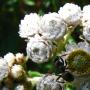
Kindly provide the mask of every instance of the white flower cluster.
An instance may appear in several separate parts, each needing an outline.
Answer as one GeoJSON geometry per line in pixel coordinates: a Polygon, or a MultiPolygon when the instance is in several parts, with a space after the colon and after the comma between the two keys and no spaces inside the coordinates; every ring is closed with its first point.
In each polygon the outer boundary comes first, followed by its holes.
{"type": "Polygon", "coordinates": [[[25,76],[25,72],[22,66],[18,64],[23,64],[25,62],[25,58],[23,54],[21,53],[17,53],[16,56],[12,53],[10,52],[8,53],[5,55],[4,54],[4,58],[0,58],[0,78],[1,80],[0,81],[4,79],[2,78],[4,78],[9,75],[13,78],[15,79],[19,79],[25,76]]]}
{"type": "Polygon", "coordinates": [[[62,39],[63,41],[63,37],[68,33],[69,26],[75,27],[73,28],[75,29],[78,25],[82,25],[83,27],[83,32],[82,30],[84,38],[88,41],[90,41],[90,16],[89,18],[90,12],[90,5],[87,5],[83,7],[83,10],[81,10],[80,6],[77,5],[72,3],[66,3],[64,6],[60,7],[60,9],[57,14],[56,12],[45,14],[42,16],[37,15],[39,14],[33,13],[28,14],[30,15],[25,15],[24,19],[22,20],[21,21],[21,22],[19,26],[19,34],[21,38],[25,38],[28,39],[27,46],[26,50],[27,52],[28,57],[33,61],[37,63],[40,63],[47,62],[51,56],[53,56],[52,52],[53,50],[52,51],[53,46],[49,43],[48,44],[48,40],[49,42],[58,41],[62,39]],[[37,35],[38,37],[36,37],[37,35]],[[39,39],[37,38],[39,37],[39,39]]]}
{"type": "Polygon", "coordinates": [[[83,7],[83,10],[81,10],[81,8],[77,5],[70,3],[66,3],[63,7],[62,6],[58,12],[61,18],[69,25],[77,26],[78,25],[82,24],[83,28],[83,34],[84,38],[88,41],[90,41],[90,5],[87,5],[83,7]]]}
{"type": "Polygon", "coordinates": [[[26,90],[26,88],[32,88],[31,81],[27,81],[27,77],[28,77],[26,73],[25,68],[23,65],[27,64],[25,63],[27,60],[26,61],[27,57],[25,57],[23,53],[18,53],[14,54],[10,52],[8,53],[5,55],[4,54],[4,58],[0,58],[0,90],[15,90],[13,89],[18,90],[26,90]],[[14,83],[18,83],[19,84],[15,87],[13,86],[17,85],[14,83]],[[20,82],[22,81],[23,81],[21,85],[20,82]],[[24,82],[25,85],[23,85],[24,82]],[[3,85],[2,83],[3,81],[3,85]]]}
{"type": "Polygon", "coordinates": [[[25,75],[25,71],[21,65],[21,64],[25,63],[26,60],[24,55],[22,53],[18,53],[15,55],[12,53],[11,52],[7,53],[5,56],[4,54],[4,59],[7,63],[10,69],[10,73],[9,73],[12,78],[16,79],[20,79],[24,77],[25,75]]]}
{"type": "Polygon", "coordinates": [[[35,13],[32,13],[28,15],[25,15],[24,20],[21,20],[21,22],[19,26],[20,28],[19,33],[20,37],[28,39],[27,47],[26,49],[28,57],[33,61],[37,63],[40,63],[47,62],[52,55],[51,56],[52,52],[52,49],[53,47],[51,43],[50,42],[54,41],[52,40],[62,39],[66,32],[67,26],[67,24],[63,21],[65,20],[61,19],[58,13],[53,13],[45,14],[44,16],[40,16],[35,13]]]}
{"type": "Polygon", "coordinates": [[[28,38],[36,36],[34,35],[37,34],[41,34],[43,38],[44,37],[46,39],[51,39],[51,40],[55,39],[60,38],[64,35],[66,30],[66,26],[65,22],[61,19],[58,13],[50,13],[43,16],[40,16],[35,13],[32,13],[28,15],[25,15],[24,20],[21,20],[21,22],[19,26],[20,29],[19,32],[20,37],[24,38],[28,38]]]}
{"type": "Polygon", "coordinates": [[[5,56],[4,54],[4,59],[7,61],[8,65],[10,68],[15,64],[23,64],[26,60],[24,55],[22,54],[24,53],[18,53],[15,55],[12,53],[11,52],[7,53],[5,56]]]}

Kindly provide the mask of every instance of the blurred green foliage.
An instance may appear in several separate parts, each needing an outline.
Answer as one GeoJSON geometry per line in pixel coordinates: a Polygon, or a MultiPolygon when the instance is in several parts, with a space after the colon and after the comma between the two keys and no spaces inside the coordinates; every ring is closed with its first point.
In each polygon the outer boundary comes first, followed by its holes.
{"type": "Polygon", "coordinates": [[[21,52],[25,53],[26,52],[25,50],[26,44],[23,39],[20,38],[18,34],[20,20],[23,18],[26,13],[36,12],[42,15],[45,13],[57,11],[56,12],[59,10],[60,6],[64,5],[65,3],[70,2],[75,3],[81,6],[82,8],[85,4],[86,5],[90,3],[89,0],[0,0],[0,56],[2,56],[9,52],[14,52],[12,53],[21,52]]]}

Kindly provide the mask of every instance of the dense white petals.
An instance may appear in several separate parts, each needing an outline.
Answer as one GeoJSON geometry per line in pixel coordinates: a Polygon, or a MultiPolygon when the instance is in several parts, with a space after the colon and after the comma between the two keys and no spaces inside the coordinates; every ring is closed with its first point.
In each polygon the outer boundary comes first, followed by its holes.
{"type": "Polygon", "coordinates": [[[71,52],[77,49],[79,49],[83,50],[88,53],[90,53],[90,45],[86,42],[80,42],[77,44],[73,43],[75,44],[67,44],[65,50],[66,48],[66,52],[71,52]]]}
{"type": "Polygon", "coordinates": [[[15,62],[15,57],[13,53],[10,52],[8,53],[5,55],[4,54],[4,58],[7,62],[10,68],[11,67],[12,67],[15,62]]]}
{"type": "Polygon", "coordinates": [[[5,78],[8,76],[9,72],[9,67],[7,61],[6,61],[2,58],[0,58],[0,82],[5,78]]]}
{"type": "Polygon", "coordinates": [[[33,59],[31,60],[37,63],[40,63],[47,62],[51,55],[52,48],[51,44],[47,41],[43,40],[41,37],[37,36],[38,37],[31,38],[29,42],[27,44],[27,49],[26,47],[27,54],[30,59],[33,59]]]}
{"type": "Polygon", "coordinates": [[[90,5],[87,5],[83,7],[82,16],[82,25],[85,26],[86,26],[89,21],[90,23],[90,5]]]}
{"type": "Polygon", "coordinates": [[[40,17],[35,13],[30,13],[29,15],[25,15],[24,19],[20,21],[22,22],[20,23],[19,28],[19,34],[21,38],[27,38],[33,36],[37,33],[38,33],[38,31],[40,28],[39,24],[40,20],[40,17]]]}
{"type": "Polygon", "coordinates": [[[68,44],[65,46],[66,52],[70,52],[78,48],[77,44],[73,43],[72,44],[68,44]]]}
{"type": "Polygon", "coordinates": [[[84,36],[86,40],[90,41],[90,22],[86,24],[83,28],[83,36],[84,36]]]}
{"type": "Polygon", "coordinates": [[[83,8],[83,12],[89,12],[90,10],[90,5],[85,5],[83,8]]]}
{"type": "Polygon", "coordinates": [[[64,21],[69,25],[72,25],[77,26],[79,24],[80,24],[81,19],[80,21],[81,15],[81,8],[79,6],[72,3],[67,3],[62,7],[60,7],[60,10],[58,12],[61,18],[65,20],[64,21]]]}
{"type": "Polygon", "coordinates": [[[36,89],[39,90],[62,90],[62,88],[60,84],[61,83],[56,82],[56,80],[55,75],[44,75],[37,84],[36,89]]]}
{"type": "Polygon", "coordinates": [[[66,25],[64,21],[60,18],[59,14],[55,13],[51,13],[47,14],[44,14],[46,15],[42,16],[41,22],[41,26],[40,33],[41,33],[43,38],[48,39],[54,40],[60,38],[62,38],[64,35],[66,31],[66,25]]]}

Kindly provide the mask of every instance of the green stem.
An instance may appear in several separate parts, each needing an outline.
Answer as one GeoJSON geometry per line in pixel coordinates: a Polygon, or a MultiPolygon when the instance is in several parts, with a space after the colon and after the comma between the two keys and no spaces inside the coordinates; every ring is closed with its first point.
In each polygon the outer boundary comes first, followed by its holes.
{"type": "Polygon", "coordinates": [[[30,71],[32,70],[28,71],[28,76],[31,77],[40,77],[44,74],[37,72],[39,71],[30,71]]]}
{"type": "Polygon", "coordinates": [[[72,27],[68,27],[68,32],[64,37],[64,47],[69,41],[69,40],[72,36],[71,35],[74,30],[74,28],[72,27]]]}
{"type": "Polygon", "coordinates": [[[68,32],[64,37],[64,45],[66,45],[67,44],[69,39],[71,36],[71,32],[68,32]]]}

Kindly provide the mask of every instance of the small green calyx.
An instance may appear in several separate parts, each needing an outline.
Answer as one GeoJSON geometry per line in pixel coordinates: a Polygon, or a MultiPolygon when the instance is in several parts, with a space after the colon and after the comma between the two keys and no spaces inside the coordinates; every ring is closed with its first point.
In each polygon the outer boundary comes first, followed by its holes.
{"type": "Polygon", "coordinates": [[[77,50],[72,51],[69,55],[67,59],[68,67],[72,72],[75,72],[80,75],[88,74],[90,71],[90,54],[89,54],[85,51],[81,49],[77,49],[77,50]]]}

